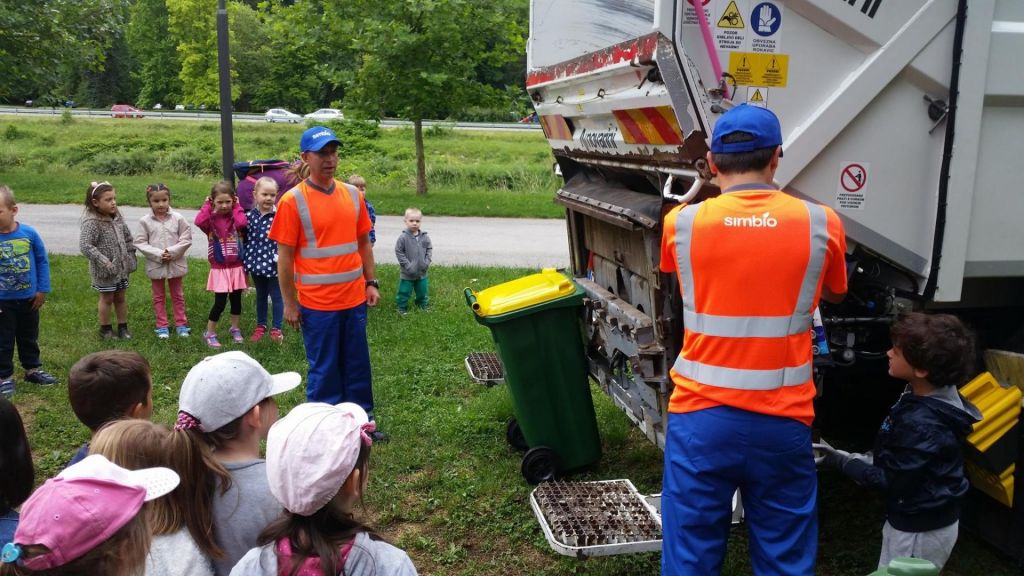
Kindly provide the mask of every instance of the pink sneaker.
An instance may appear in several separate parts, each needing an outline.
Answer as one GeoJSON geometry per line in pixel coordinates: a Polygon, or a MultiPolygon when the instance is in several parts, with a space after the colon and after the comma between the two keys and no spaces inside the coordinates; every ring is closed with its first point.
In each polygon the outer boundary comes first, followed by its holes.
{"type": "Polygon", "coordinates": [[[218,349],[222,347],[215,333],[206,332],[208,333],[204,333],[204,338],[207,345],[211,348],[218,349]]]}
{"type": "Polygon", "coordinates": [[[236,328],[232,328],[228,331],[233,340],[234,344],[239,344],[244,343],[244,338],[242,334],[240,329],[236,328]]]}
{"type": "Polygon", "coordinates": [[[270,332],[270,338],[275,342],[283,342],[283,338],[284,338],[282,330],[278,328],[272,328],[270,332]]]}
{"type": "Polygon", "coordinates": [[[256,342],[260,341],[263,337],[266,331],[266,327],[263,325],[257,325],[253,333],[250,338],[250,342],[256,342]]]}

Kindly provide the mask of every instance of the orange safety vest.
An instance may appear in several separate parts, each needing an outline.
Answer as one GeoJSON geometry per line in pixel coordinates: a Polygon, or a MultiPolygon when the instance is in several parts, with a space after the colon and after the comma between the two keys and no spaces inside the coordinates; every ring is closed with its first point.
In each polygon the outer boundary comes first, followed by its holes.
{"type": "Polygon", "coordinates": [[[345,294],[354,295],[355,299],[364,298],[363,269],[362,260],[358,252],[358,235],[357,230],[362,202],[359,192],[356,188],[343,184],[337,186],[334,193],[326,195],[321,192],[308,190],[308,185],[304,180],[292,190],[305,244],[297,247],[294,268],[294,279],[301,299],[306,296],[315,301],[303,304],[315,309],[321,309],[333,299],[342,300],[345,294]],[[314,210],[320,223],[320,238],[316,233],[313,222],[314,210]],[[344,195],[339,188],[343,189],[349,193],[344,195]],[[346,213],[351,212],[350,221],[346,213]]]}
{"type": "MultiPolygon", "coordinates": [[[[810,333],[812,316],[828,266],[845,266],[841,252],[845,250],[840,220],[827,208],[774,191],[761,189],[731,192],[700,204],[677,207],[666,216],[663,255],[674,253],[683,306],[684,345],[670,372],[675,385],[668,411],[689,412],[724,404],[749,411],[793,418],[810,425],[813,420],[814,389],[810,333]]],[[[840,290],[845,291],[845,272],[840,290]]]]}

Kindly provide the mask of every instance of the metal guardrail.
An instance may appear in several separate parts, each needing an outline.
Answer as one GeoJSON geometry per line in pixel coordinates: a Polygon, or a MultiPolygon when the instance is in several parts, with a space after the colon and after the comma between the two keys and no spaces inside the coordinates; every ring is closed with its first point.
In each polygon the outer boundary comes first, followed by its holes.
{"type": "MultiPolygon", "coordinates": [[[[72,115],[78,117],[113,117],[111,110],[103,110],[76,108],[68,108],[0,106],[0,115],[35,116],[45,116],[62,115],[65,110],[70,110],[72,115]]],[[[436,126],[472,130],[520,130],[531,131],[540,129],[540,125],[535,123],[503,123],[457,122],[434,120],[424,120],[424,127],[436,126]]],[[[142,114],[144,118],[153,118],[210,121],[219,121],[220,113],[212,111],[143,110],[142,114]]],[[[413,127],[412,121],[392,119],[384,119],[379,122],[382,127],[390,128],[413,127]]],[[[265,116],[261,114],[236,113],[232,115],[234,120],[253,122],[265,122],[265,116]]]]}

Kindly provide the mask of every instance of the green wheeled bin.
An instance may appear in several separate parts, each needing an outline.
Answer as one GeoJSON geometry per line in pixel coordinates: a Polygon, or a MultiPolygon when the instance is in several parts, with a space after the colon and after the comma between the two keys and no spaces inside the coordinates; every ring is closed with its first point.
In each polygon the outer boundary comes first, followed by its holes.
{"type": "Polygon", "coordinates": [[[585,293],[572,279],[554,269],[546,270],[477,292],[466,287],[465,295],[477,321],[490,328],[504,371],[516,418],[509,426],[509,441],[515,445],[514,437],[519,435],[529,449],[523,457],[521,470],[526,480],[532,484],[556,478],[563,473],[594,463],[600,458],[601,448],[580,327],[580,311],[585,293]]]}

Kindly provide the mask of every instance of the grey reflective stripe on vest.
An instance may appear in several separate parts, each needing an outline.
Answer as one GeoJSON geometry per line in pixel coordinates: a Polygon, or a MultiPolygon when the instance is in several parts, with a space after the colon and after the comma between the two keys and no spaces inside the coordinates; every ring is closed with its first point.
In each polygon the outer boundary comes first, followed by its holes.
{"type": "Polygon", "coordinates": [[[353,281],[362,278],[363,274],[363,269],[361,267],[350,271],[341,273],[323,274],[296,274],[295,279],[300,282],[307,285],[316,285],[341,283],[353,281]]]}
{"type": "MultiPolygon", "coordinates": [[[[353,242],[323,247],[317,245],[312,221],[311,212],[302,189],[298,187],[294,196],[296,200],[296,205],[306,238],[306,246],[299,247],[300,254],[303,258],[316,259],[345,255],[358,251],[358,242],[353,242]]],[[[356,224],[358,223],[360,202],[358,190],[343,184],[350,194],[353,202],[356,224]]]]}
{"type": "MultiPolygon", "coordinates": [[[[700,313],[695,310],[695,292],[690,247],[693,228],[699,205],[686,206],[679,212],[676,222],[676,244],[677,266],[682,288],[684,328],[693,333],[717,337],[745,338],[750,337],[779,338],[808,332],[811,326],[811,307],[825,260],[828,238],[827,215],[823,207],[807,202],[803,202],[809,213],[809,258],[793,313],[785,316],[724,316],[700,313]]],[[[755,390],[764,390],[787,386],[804,384],[811,376],[811,364],[772,370],[750,370],[715,366],[684,359],[681,353],[674,365],[676,372],[694,381],[732,388],[755,390]]]]}
{"type": "Polygon", "coordinates": [[[812,377],[812,367],[810,362],[799,366],[768,370],[742,369],[723,367],[700,363],[684,359],[681,355],[674,364],[673,369],[678,373],[696,382],[713,385],[717,387],[751,390],[769,390],[776,389],[782,386],[795,386],[804,384],[812,377]]]}

